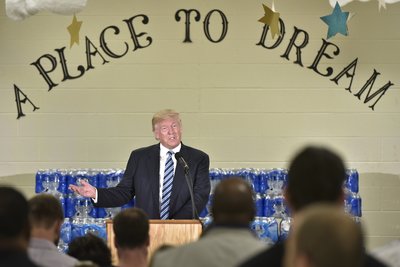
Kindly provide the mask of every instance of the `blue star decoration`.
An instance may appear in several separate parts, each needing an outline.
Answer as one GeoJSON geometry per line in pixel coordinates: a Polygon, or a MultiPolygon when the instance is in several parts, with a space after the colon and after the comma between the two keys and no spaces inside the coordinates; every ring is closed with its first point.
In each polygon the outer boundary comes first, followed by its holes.
{"type": "Polygon", "coordinates": [[[347,22],[349,14],[349,12],[342,12],[342,11],[338,2],[337,1],[334,9],[331,15],[329,15],[321,17],[322,20],[329,26],[327,36],[328,39],[333,36],[334,36],[338,33],[340,33],[345,36],[349,35],[348,34],[347,22]]]}

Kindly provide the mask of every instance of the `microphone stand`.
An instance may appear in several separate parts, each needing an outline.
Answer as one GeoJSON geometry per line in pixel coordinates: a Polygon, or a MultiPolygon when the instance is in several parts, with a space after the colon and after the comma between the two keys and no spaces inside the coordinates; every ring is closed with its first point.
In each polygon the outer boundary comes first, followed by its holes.
{"type": "Polygon", "coordinates": [[[185,180],[186,180],[188,187],[191,199],[192,207],[192,219],[199,219],[199,215],[198,214],[197,209],[195,206],[194,197],[193,188],[193,184],[192,180],[190,176],[189,169],[188,167],[184,167],[185,180]]]}

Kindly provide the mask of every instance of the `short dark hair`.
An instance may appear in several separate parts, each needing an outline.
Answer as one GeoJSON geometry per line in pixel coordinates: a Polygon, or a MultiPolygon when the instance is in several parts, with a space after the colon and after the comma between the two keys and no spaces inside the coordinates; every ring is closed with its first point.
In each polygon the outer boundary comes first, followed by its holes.
{"type": "Polygon", "coordinates": [[[28,212],[29,210],[27,201],[23,194],[17,190],[11,187],[7,186],[0,186],[0,239],[11,239],[16,238],[22,234],[29,234],[29,225],[28,212]]]}
{"type": "Polygon", "coordinates": [[[81,261],[91,261],[101,266],[111,266],[112,260],[111,251],[104,240],[93,234],[89,233],[84,236],[78,237],[72,240],[69,244],[67,254],[81,261]]]}
{"type": "Polygon", "coordinates": [[[127,248],[132,249],[144,245],[148,242],[149,238],[149,223],[148,216],[141,210],[137,208],[129,208],[122,211],[116,215],[113,221],[113,229],[115,236],[115,243],[117,247],[122,248],[127,248]]]}
{"type": "Polygon", "coordinates": [[[364,252],[364,240],[361,225],[354,222],[352,218],[336,205],[320,204],[316,204],[308,207],[300,212],[301,214],[297,219],[301,221],[294,227],[294,234],[293,236],[296,248],[296,253],[303,254],[310,259],[312,266],[319,267],[334,267],[338,266],[345,267],[356,267],[363,266],[364,252]]]}
{"type": "Polygon", "coordinates": [[[52,195],[48,194],[40,194],[35,196],[28,201],[30,211],[29,212],[29,217],[31,221],[32,226],[36,226],[41,227],[48,229],[53,226],[55,222],[62,221],[64,218],[61,202],[57,198],[52,195]]]}
{"type": "Polygon", "coordinates": [[[289,195],[291,207],[296,211],[300,210],[310,204],[321,202],[327,202],[331,203],[339,200],[343,193],[343,185],[346,176],[344,163],[338,155],[328,149],[321,147],[308,146],[302,150],[295,156],[290,165],[288,175],[287,194],[289,195]]]}
{"type": "Polygon", "coordinates": [[[214,191],[214,195],[212,207],[212,212],[215,223],[220,224],[228,223],[231,224],[239,224],[248,223],[254,219],[255,211],[253,196],[253,192],[250,186],[246,181],[239,177],[231,177],[231,178],[221,181],[216,187],[214,191]]]}

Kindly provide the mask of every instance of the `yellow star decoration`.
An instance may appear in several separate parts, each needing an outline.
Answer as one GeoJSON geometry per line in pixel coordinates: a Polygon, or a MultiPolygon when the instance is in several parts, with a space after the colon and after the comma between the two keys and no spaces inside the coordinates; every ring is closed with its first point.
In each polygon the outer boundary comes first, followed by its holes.
{"type": "Polygon", "coordinates": [[[280,13],[276,12],[275,12],[265,5],[263,4],[265,15],[261,18],[258,21],[263,23],[269,26],[271,30],[272,38],[273,40],[276,34],[280,35],[279,28],[279,19],[280,13]]]}
{"type": "Polygon", "coordinates": [[[76,42],[79,46],[79,33],[82,23],[82,21],[77,21],[77,19],[75,15],[74,16],[72,22],[67,28],[70,34],[70,49],[76,42]]]}

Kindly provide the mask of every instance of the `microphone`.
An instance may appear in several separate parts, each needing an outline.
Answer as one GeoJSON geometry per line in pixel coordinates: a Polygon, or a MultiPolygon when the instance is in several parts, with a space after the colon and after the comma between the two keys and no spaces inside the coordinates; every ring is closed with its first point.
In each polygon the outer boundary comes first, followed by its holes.
{"type": "Polygon", "coordinates": [[[188,175],[189,173],[189,167],[185,160],[184,159],[181,152],[177,152],[176,154],[175,152],[175,157],[178,162],[182,165],[184,169],[185,175],[188,175]]]}
{"type": "Polygon", "coordinates": [[[189,167],[187,163],[183,157],[181,152],[176,152],[175,155],[176,160],[181,164],[184,169],[185,178],[187,183],[191,199],[192,207],[192,217],[193,219],[197,219],[199,218],[198,214],[197,209],[194,202],[193,183],[191,178],[190,176],[189,167]]]}

